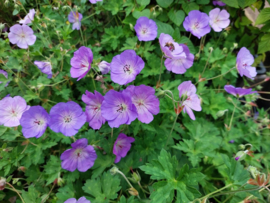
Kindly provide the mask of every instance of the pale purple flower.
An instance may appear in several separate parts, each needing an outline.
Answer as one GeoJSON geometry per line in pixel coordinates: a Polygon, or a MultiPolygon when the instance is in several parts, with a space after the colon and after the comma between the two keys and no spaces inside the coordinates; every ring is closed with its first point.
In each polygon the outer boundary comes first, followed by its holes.
{"type": "MultiPolygon", "coordinates": [[[[8,73],[5,71],[0,69],[0,74],[4,75],[7,80],[8,78],[8,73]]],[[[7,82],[5,86],[5,87],[8,86],[9,82],[7,82]]],[[[2,84],[2,81],[0,81],[0,84],[2,84]]]]}
{"type": "Polygon", "coordinates": [[[222,30],[223,29],[229,26],[230,22],[230,18],[229,20],[230,14],[225,10],[220,10],[219,8],[215,8],[209,12],[209,23],[211,27],[212,27],[215,32],[221,32],[222,30]]]}
{"type": "Polygon", "coordinates": [[[98,2],[103,1],[101,0],[89,0],[90,3],[95,4],[98,2]]]}
{"type": "Polygon", "coordinates": [[[102,74],[107,74],[110,70],[110,63],[109,63],[105,61],[101,61],[98,65],[98,67],[102,74]]]}
{"type": "Polygon", "coordinates": [[[84,197],[82,197],[78,199],[78,202],[75,198],[71,198],[65,201],[64,203],[92,203],[84,197]]]}
{"type": "Polygon", "coordinates": [[[77,12],[71,11],[68,16],[68,21],[71,23],[73,23],[72,29],[74,30],[77,29],[75,30],[80,30],[81,25],[81,21],[83,17],[82,14],[77,12]]]}
{"type": "Polygon", "coordinates": [[[125,89],[124,92],[129,92],[133,103],[136,107],[138,114],[138,120],[142,122],[143,123],[149,123],[154,119],[153,115],[157,115],[159,113],[160,109],[159,107],[160,103],[158,99],[155,95],[155,91],[153,87],[143,85],[137,86],[130,85],[130,86],[125,89]]]}
{"type": "Polygon", "coordinates": [[[167,70],[172,71],[174,73],[178,74],[182,74],[186,72],[186,70],[193,66],[194,56],[192,53],[191,54],[188,47],[184,44],[179,44],[183,49],[184,54],[185,52],[186,57],[181,57],[177,59],[175,59],[167,58],[164,63],[167,70]]]}
{"type": "Polygon", "coordinates": [[[27,104],[23,97],[17,96],[14,97],[5,97],[1,100],[0,101],[0,125],[3,125],[7,127],[15,127],[20,125],[20,120],[22,116],[22,114],[30,108],[30,106],[27,106],[27,104]]]}
{"type": "Polygon", "coordinates": [[[61,154],[60,158],[62,161],[61,165],[63,169],[73,172],[77,169],[81,172],[85,172],[93,166],[96,159],[97,159],[97,155],[95,151],[93,146],[89,145],[88,146],[88,142],[86,138],[82,138],[71,144],[72,148],[65,151],[61,154]]]}
{"type": "Polygon", "coordinates": [[[23,49],[27,49],[28,47],[29,46],[34,44],[36,40],[36,36],[35,36],[33,31],[30,27],[26,25],[22,25],[16,24],[10,28],[10,33],[9,31],[8,37],[11,43],[13,44],[17,44],[18,47],[23,49]]]}
{"type": "Polygon", "coordinates": [[[258,92],[256,91],[252,91],[252,88],[248,89],[241,88],[237,88],[231,85],[225,85],[224,88],[228,93],[233,95],[237,97],[241,97],[245,95],[256,93],[258,92]]]}
{"type": "Polygon", "coordinates": [[[155,21],[152,20],[148,18],[143,16],[144,17],[141,17],[137,20],[135,25],[134,28],[136,32],[137,38],[138,36],[139,41],[150,41],[154,40],[157,36],[157,30],[158,28],[155,22],[155,21]]]}
{"type": "Polygon", "coordinates": [[[162,51],[165,55],[166,57],[171,58],[177,59],[182,57],[186,57],[185,53],[184,52],[183,47],[179,45],[179,44],[175,42],[171,36],[167,34],[161,33],[159,39],[159,43],[162,51]]]}
{"type": "Polygon", "coordinates": [[[213,5],[218,6],[226,6],[226,4],[219,0],[214,0],[213,3],[213,5]]]}
{"type": "Polygon", "coordinates": [[[135,51],[133,50],[125,50],[119,55],[114,56],[111,63],[111,77],[112,81],[121,85],[125,85],[135,80],[136,77],[141,71],[144,68],[145,64],[141,57],[137,55],[135,51]]]}
{"type": "Polygon", "coordinates": [[[47,77],[50,78],[52,77],[52,67],[50,62],[36,61],[34,61],[34,63],[38,68],[39,69],[40,69],[42,73],[44,73],[48,75],[47,77]]]}
{"type": "Polygon", "coordinates": [[[21,24],[27,24],[31,23],[34,19],[35,13],[35,9],[30,9],[28,14],[23,18],[25,19],[22,19],[18,22],[21,24]]]}
{"type": "Polygon", "coordinates": [[[199,39],[211,31],[211,29],[209,25],[209,19],[208,15],[197,10],[191,10],[188,15],[185,19],[183,25],[185,29],[185,30],[190,32],[195,36],[199,38],[199,39]]]}
{"type": "Polygon", "coordinates": [[[74,52],[74,55],[70,62],[72,67],[71,66],[70,73],[72,78],[78,78],[77,81],[78,81],[84,77],[88,72],[91,68],[91,64],[93,59],[93,54],[91,49],[83,46],[78,49],[78,50],[74,52]]]}
{"type": "Polygon", "coordinates": [[[185,81],[178,86],[179,94],[180,99],[181,97],[182,103],[181,105],[184,106],[183,110],[184,114],[186,111],[187,113],[192,120],[195,120],[195,116],[192,110],[199,111],[201,111],[201,107],[200,100],[196,93],[196,89],[195,85],[193,85],[191,81],[185,81]]]}
{"type": "Polygon", "coordinates": [[[109,90],[104,97],[104,100],[101,106],[101,113],[103,117],[107,120],[110,127],[112,128],[116,127],[117,128],[122,124],[128,124],[128,125],[137,118],[138,114],[135,106],[132,102],[132,101],[128,92],[118,92],[114,90],[109,90]]]}
{"type": "Polygon", "coordinates": [[[234,143],[235,141],[234,140],[230,140],[229,143],[234,143]]]}
{"type": "Polygon", "coordinates": [[[86,90],[85,94],[82,95],[82,99],[83,101],[86,105],[86,111],[85,109],[86,117],[86,121],[89,122],[89,126],[93,128],[94,129],[100,129],[103,123],[104,124],[106,122],[105,118],[102,117],[101,112],[101,105],[104,99],[104,98],[99,92],[95,91],[94,94],[86,90]]]}
{"type": "Polygon", "coordinates": [[[23,113],[21,119],[20,118],[20,123],[22,127],[22,132],[24,137],[27,138],[35,137],[37,138],[41,137],[44,133],[49,123],[49,119],[50,119],[49,115],[45,109],[43,107],[39,106],[31,106],[28,110],[23,113]]]}
{"type": "Polygon", "coordinates": [[[122,159],[120,158],[124,158],[127,154],[131,147],[131,143],[135,141],[136,140],[132,137],[129,137],[122,133],[120,133],[117,139],[114,144],[113,150],[113,154],[117,155],[116,156],[115,163],[117,163],[122,159]]]}
{"type": "Polygon", "coordinates": [[[244,47],[242,47],[238,53],[237,58],[236,67],[241,77],[244,75],[249,78],[252,79],[257,75],[256,68],[251,66],[254,62],[254,57],[253,57],[248,49],[244,47]]]}
{"type": "Polygon", "coordinates": [[[72,101],[70,101],[66,103],[61,102],[52,107],[50,111],[50,115],[51,119],[50,120],[49,127],[55,132],[60,132],[66,136],[72,136],[76,134],[81,127],[85,124],[86,120],[86,116],[81,107],[76,103],[72,101]]]}

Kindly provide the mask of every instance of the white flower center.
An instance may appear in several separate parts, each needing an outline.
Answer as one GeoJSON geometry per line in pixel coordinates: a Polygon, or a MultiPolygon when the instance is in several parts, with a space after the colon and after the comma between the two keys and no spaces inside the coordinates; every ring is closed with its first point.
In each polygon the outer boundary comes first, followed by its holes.
{"type": "Polygon", "coordinates": [[[117,112],[121,113],[127,109],[127,108],[126,104],[120,104],[116,106],[118,107],[117,112]]]}
{"type": "Polygon", "coordinates": [[[65,123],[69,123],[73,120],[72,119],[71,115],[66,116],[64,117],[64,121],[65,123]]]}
{"type": "Polygon", "coordinates": [[[126,64],[127,65],[124,65],[123,69],[125,73],[131,74],[133,71],[132,67],[130,65],[126,64]]]}

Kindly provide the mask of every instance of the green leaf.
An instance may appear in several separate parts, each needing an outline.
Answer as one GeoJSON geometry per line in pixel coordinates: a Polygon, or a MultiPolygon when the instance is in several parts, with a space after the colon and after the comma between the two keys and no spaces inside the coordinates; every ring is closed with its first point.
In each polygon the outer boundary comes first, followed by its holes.
{"type": "Polygon", "coordinates": [[[109,44],[112,48],[113,49],[115,50],[118,46],[120,43],[120,38],[124,35],[123,33],[123,29],[119,26],[120,27],[115,27],[105,28],[105,33],[102,37],[102,43],[109,44]]]}
{"type": "Polygon", "coordinates": [[[143,6],[147,6],[150,2],[150,0],[137,0],[137,3],[143,6]]]}
{"type": "Polygon", "coordinates": [[[262,53],[266,52],[270,50],[270,34],[265,34],[265,36],[264,34],[259,42],[258,53],[262,53]]]}
{"type": "Polygon", "coordinates": [[[90,202],[97,203],[108,203],[111,201],[109,200],[114,200],[117,196],[117,192],[121,189],[120,185],[120,181],[119,177],[115,175],[116,176],[111,175],[109,171],[108,172],[104,172],[102,176],[95,179],[91,179],[87,180],[85,184],[82,189],[84,190],[84,192],[89,194],[95,198],[90,202]]]}
{"type": "Polygon", "coordinates": [[[150,10],[148,9],[146,9],[142,11],[136,10],[132,13],[133,17],[137,19],[143,16],[150,18],[150,10]]]}
{"type": "Polygon", "coordinates": [[[120,50],[121,51],[127,50],[130,49],[134,50],[136,47],[138,39],[137,37],[132,37],[134,38],[127,38],[126,41],[123,46],[120,50]]]}
{"type": "Polygon", "coordinates": [[[0,128],[0,136],[4,134],[7,130],[8,128],[4,126],[1,125],[0,128]]]}
{"type": "Polygon", "coordinates": [[[50,159],[44,167],[44,174],[46,175],[46,179],[47,185],[51,183],[57,178],[58,178],[58,174],[60,173],[61,169],[61,163],[59,157],[57,157],[52,155],[51,154],[50,159]]]}
{"type": "Polygon", "coordinates": [[[195,10],[199,10],[199,5],[198,5],[194,2],[190,2],[192,3],[183,3],[182,8],[183,6],[183,9],[187,15],[190,11],[195,10]]]}
{"type": "Polygon", "coordinates": [[[157,0],[157,2],[161,7],[166,8],[170,6],[173,1],[174,0],[157,0]]]}
{"type": "Polygon", "coordinates": [[[196,0],[196,3],[199,4],[209,4],[210,2],[210,0],[196,0]]]}
{"type": "Polygon", "coordinates": [[[238,3],[240,7],[244,8],[251,5],[257,1],[258,0],[238,0],[238,3]]]}
{"type": "Polygon", "coordinates": [[[58,193],[56,195],[57,199],[58,197],[57,203],[62,203],[66,201],[66,200],[70,198],[75,197],[75,190],[72,184],[67,184],[69,185],[65,185],[64,187],[59,188],[58,193]]]}
{"type": "Polygon", "coordinates": [[[22,67],[20,63],[17,58],[16,58],[12,56],[10,57],[9,58],[9,59],[5,66],[5,67],[9,69],[13,69],[22,70],[22,67]]]}
{"type": "Polygon", "coordinates": [[[185,17],[185,13],[181,10],[176,11],[173,9],[171,9],[168,14],[169,17],[172,22],[173,22],[178,26],[180,26],[183,21],[185,17]]]}
{"type": "Polygon", "coordinates": [[[104,5],[103,3],[103,7],[107,10],[112,12],[112,15],[116,15],[118,12],[118,11],[122,9],[123,4],[124,3],[118,0],[109,0],[111,1],[107,1],[104,5]]]}
{"type": "Polygon", "coordinates": [[[166,23],[162,23],[161,21],[155,20],[156,23],[158,27],[158,31],[157,38],[159,38],[160,34],[163,33],[171,35],[173,35],[174,31],[174,30],[171,25],[170,25],[166,23]]]}
{"type": "Polygon", "coordinates": [[[41,198],[39,196],[39,192],[36,190],[34,185],[30,185],[28,188],[28,189],[27,193],[26,191],[22,191],[22,197],[25,202],[30,203],[34,203],[41,202],[41,198]]]}
{"type": "MultiPolygon", "coordinates": [[[[227,4],[227,5],[235,8],[239,8],[238,3],[238,1],[236,0],[223,0],[221,1],[227,4]]],[[[239,0],[241,1],[243,0],[239,0]]]]}

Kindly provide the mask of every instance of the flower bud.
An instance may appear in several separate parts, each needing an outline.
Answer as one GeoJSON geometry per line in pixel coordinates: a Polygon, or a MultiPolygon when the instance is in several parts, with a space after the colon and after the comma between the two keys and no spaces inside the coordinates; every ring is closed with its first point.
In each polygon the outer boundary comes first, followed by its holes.
{"type": "Polygon", "coordinates": [[[213,47],[209,47],[208,51],[211,52],[213,51],[213,47]]]}
{"type": "Polygon", "coordinates": [[[251,174],[254,179],[256,178],[259,173],[260,175],[260,173],[257,169],[257,168],[253,166],[249,166],[247,169],[251,174]]]}
{"type": "Polygon", "coordinates": [[[198,52],[196,55],[195,53],[195,58],[196,60],[200,58],[200,54],[198,52]]]}
{"type": "Polygon", "coordinates": [[[237,48],[238,47],[238,43],[233,43],[233,48],[237,48]]]}
{"type": "Polygon", "coordinates": [[[115,165],[114,167],[110,169],[110,171],[111,175],[115,175],[118,171],[118,169],[115,165]]]}
{"type": "Polygon", "coordinates": [[[245,149],[245,145],[241,144],[238,146],[239,151],[240,150],[244,150],[245,149]]]}
{"type": "Polygon", "coordinates": [[[240,161],[245,159],[246,155],[245,151],[241,151],[237,152],[237,154],[235,155],[235,159],[236,161],[240,161]]]}
{"type": "Polygon", "coordinates": [[[164,98],[165,96],[165,91],[161,90],[157,93],[156,97],[157,96],[159,98],[164,98]]]}
{"type": "Polygon", "coordinates": [[[2,177],[0,177],[0,190],[4,190],[6,183],[6,179],[2,177]]]}
{"type": "Polygon", "coordinates": [[[157,14],[154,10],[153,14],[153,18],[156,18],[157,14]]]}
{"type": "Polygon", "coordinates": [[[223,51],[224,54],[227,54],[228,52],[228,50],[225,46],[222,51],[223,51]]]}
{"type": "Polygon", "coordinates": [[[0,24],[0,31],[1,31],[5,28],[5,24],[1,23],[0,24]]]}
{"type": "Polygon", "coordinates": [[[133,181],[137,183],[141,181],[141,179],[140,175],[137,171],[133,173],[132,174],[132,179],[135,180],[133,181]]]}
{"type": "Polygon", "coordinates": [[[128,191],[132,196],[138,196],[139,195],[138,191],[134,188],[129,188],[128,191]]]}
{"type": "Polygon", "coordinates": [[[158,9],[161,13],[163,10],[160,6],[158,9]]]}
{"type": "Polygon", "coordinates": [[[134,32],[134,27],[130,22],[129,26],[132,32],[133,30],[134,32]]]}
{"type": "Polygon", "coordinates": [[[63,179],[59,176],[57,179],[57,184],[58,186],[62,186],[65,182],[64,179],[63,179]]]}
{"type": "Polygon", "coordinates": [[[218,118],[223,116],[225,113],[226,112],[229,110],[227,109],[223,110],[221,110],[216,113],[216,115],[218,118]]]}

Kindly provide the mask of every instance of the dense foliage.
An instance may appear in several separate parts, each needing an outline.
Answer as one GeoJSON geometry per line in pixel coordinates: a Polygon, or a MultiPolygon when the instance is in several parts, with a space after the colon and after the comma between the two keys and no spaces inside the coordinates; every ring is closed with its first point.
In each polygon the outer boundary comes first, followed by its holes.
{"type": "MultiPolygon", "coordinates": [[[[0,4],[1,11],[0,16],[0,69],[6,71],[7,75],[0,71],[0,202],[33,203],[62,203],[71,198],[80,199],[77,203],[107,203],[111,202],[128,203],[149,202],[153,203],[222,202],[269,202],[270,196],[268,171],[270,166],[270,126],[268,109],[258,107],[255,102],[269,94],[261,91],[263,83],[269,81],[268,72],[261,81],[258,74],[254,77],[245,72],[250,67],[258,67],[265,59],[265,52],[270,51],[270,8],[264,8],[265,2],[261,0],[222,0],[226,5],[222,7],[213,0],[105,0],[96,2],[95,0],[65,0],[59,1],[41,0],[2,0],[0,4]],[[191,34],[188,22],[182,24],[192,11],[197,10],[208,15],[215,8],[225,9],[229,14],[229,25],[218,31],[212,25],[208,33],[191,34]],[[174,59],[175,55],[167,50],[177,50],[178,42],[183,47],[187,45],[193,63],[190,68],[183,69],[181,74],[175,72],[165,61],[174,59]],[[137,96],[145,94],[152,96],[149,108],[155,119],[147,118],[142,114],[138,116],[134,105],[135,97],[128,96],[133,89],[132,85],[139,86],[137,96]],[[134,29],[139,18],[153,20],[157,27],[157,37],[143,41],[134,29]],[[89,119],[82,111],[86,111],[92,100],[94,91],[100,92],[99,98],[106,98],[100,103],[103,119],[97,123],[89,123],[89,119]],[[136,73],[133,78],[120,78],[117,71],[120,55],[124,61],[129,59],[127,54],[135,55],[136,73]],[[8,125],[9,121],[4,120],[11,104],[16,96],[21,96],[20,107],[26,112],[18,124],[8,125]],[[26,23],[30,30],[28,45],[19,42],[17,38],[18,30],[10,29],[28,14],[30,20],[26,23]],[[122,113],[127,108],[132,108],[125,121],[115,121],[110,110],[111,102],[121,97],[125,102],[116,111],[122,113]],[[42,122],[51,119],[50,123],[43,129],[29,127],[27,123],[36,113],[44,115],[42,122]],[[79,120],[70,130],[59,127],[58,121],[69,107],[75,114],[64,118],[69,124],[75,117],[79,120]],[[69,161],[72,157],[69,152],[76,153],[79,158],[86,152],[90,157],[81,165],[72,165],[69,161]],[[78,74],[73,57],[91,66],[89,72],[78,74]],[[246,16],[244,8],[258,9],[260,13],[254,25],[246,16]],[[250,88],[255,92],[243,90],[234,94],[231,85],[224,89],[225,84],[250,88]],[[168,43],[162,46],[162,36],[172,36],[175,44],[168,43]],[[251,64],[244,63],[240,53],[250,60],[251,64]],[[180,84],[191,85],[189,90],[185,90],[180,84]],[[189,98],[194,98],[197,103],[188,103],[189,98]],[[29,13],[31,9],[35,10],[34,14],[29,13]],[[265,24],[262,28],[255,25],[265,24]]],[[[124,72],[131,72],[129,66],[124,66],[124,72]]],[[[156,27],[150,22],[152,31],[156,27]]]]}

